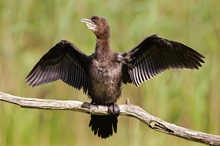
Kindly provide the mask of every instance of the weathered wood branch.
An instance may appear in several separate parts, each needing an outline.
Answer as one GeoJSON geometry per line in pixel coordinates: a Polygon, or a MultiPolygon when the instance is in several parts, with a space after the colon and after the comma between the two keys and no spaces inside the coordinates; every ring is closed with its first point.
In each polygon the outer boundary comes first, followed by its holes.
{"type": "MultiPolygon", "coordinates": [[[[178,126],[175,125],[164,121],[151,115],[138,106],[133,105],[129,103],[127,103],[123,105],[119,105],[120,109],[120,115],[125,116],[130,116],[138,119],[147,125],[151,128],[157,131],[176,136],[189,140],[215,146],[220,145],[220,136],[216,135],[213,135],[201,132],[188,129],[178,126]]],[[[92,107],[91,109],[83,108],[81,107],[82,103],[83,102],[68,100],[65,101],[61,100],[51,100],[32,98],[27,98],[15,96],[1,92],[0,93],[0,100],[3,101],[14,104],[18,105],[24,108],[35,108],[39,109],[56,110],[69,110],[82,112],[91,114],[102,115],[106,115],[108,114],[107,109],[107,107],[103,106],[92,107]]]]}

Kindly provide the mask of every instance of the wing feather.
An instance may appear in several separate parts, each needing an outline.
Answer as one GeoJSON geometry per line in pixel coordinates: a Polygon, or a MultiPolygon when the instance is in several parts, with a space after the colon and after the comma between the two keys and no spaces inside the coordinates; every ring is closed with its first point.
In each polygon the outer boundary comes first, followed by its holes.
{"type": "Polygon", "coordinates": [[[123,66],[123,77],[123,82],[126,83],[131,83],[131,81],[137,86],[144,82],[144,81],[148,80],[152,78],[158,74],[168,69],[199,69],[199,67],[202,67],[203,60],[205,57],[196,51],[183,44],[160,37],[156,35],[153,35],[146,38],[138,45],[134,48],[129,51],[122,54],[122,56],[126,59],[128,59],[124,62],[126,62],[123,66]],[[128,72],[129,74],[125,73],[128,72]]]}
{"type": "Polygon", "coordinates": [[[83,87],[84,92],[87,93],[88,88],[88,84],[87,71],[86,64],[88,64],[89,57],[83,53],[73,44],[65,40],[62,40],[62,41],[58,43],[45,54],[34,67],[31,71],[26,78],[27,83],[31,86],[36,86],[47,83],[55,81],[60,79],[71,86],[72,86],[77,89],[81,89],[83,87]]]}

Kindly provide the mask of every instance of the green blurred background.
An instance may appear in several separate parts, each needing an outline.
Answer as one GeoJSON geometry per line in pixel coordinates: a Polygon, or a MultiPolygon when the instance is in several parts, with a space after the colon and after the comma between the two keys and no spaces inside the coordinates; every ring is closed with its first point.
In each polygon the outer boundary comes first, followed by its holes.
{"type": "MultiPolygon", "coordinates": [[[[204,66],[198,70],[166,71],[153,79],[143,84],[138,88],[133,85],[127,85],[123,86],[123,93],[118,103],[122,105],[128,97],[132,104],[138,105],[153,115],[171,123],[188,128],[213,134],[220,134],[220,65],[219,61],[220,49],[220,0],[148,0],[144,1],[138,0],[92,1],[80,0],[34,0],[0,0],[0,91],[19,96],[52,99],[90,101],[82,92],[74,89],[60,81],[34,88],[27,86],[25,82],[25,78],[29,72],[41,57],[53,46],[62,39],[66,39],[72,42],[86,54],[90,54],[94,51],[95,37],[91,31],[87,29],[86,25],[80,22],[80,18],[87,18],[93,15],[100,15],[107,18],[111,27],[111,46],[114,51],[122,52],[131,49],[147,36],[156,33],[161,36],[184,43],[201,53],[206,57],[204,66]]],[[[108,139],[104,140],[94,136],[88,127],[90,116],[86,114],[69,111],[55,111],[32,109],[23,109],[15,105],[9,104],[5,102],[0,102],[0,146],[32,146],[97,145],[115,145],[138,146],[145,145],[156,146],[160,145],[179,146],[202,146],[200,144],[164,134],[152,130],[141,122],[133,118],[119,116],[118,133],[108,139]]]]}

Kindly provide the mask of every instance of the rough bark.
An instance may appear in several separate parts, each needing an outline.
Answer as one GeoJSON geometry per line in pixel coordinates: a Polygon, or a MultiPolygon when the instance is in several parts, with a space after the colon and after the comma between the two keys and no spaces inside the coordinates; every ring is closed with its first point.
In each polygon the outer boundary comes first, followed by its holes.
{"type": "MultiPolygon", "coordinates": [[[[147,125],[151,128],[157,131],[161,132],[175,136],[177,136],[181,138],[193,141],[215,146],[220,145],[220,136],[216,135],[209,134],[197,131],[192,130],[178,126],[175,125],[171,123],[166,122],[158,118],[151,115],[139,107],[126,102],[126,104],[120,105],[119,104],[120,110],[120,115],[125,116],[130,116],[138,119],[147,125]]],[[[90,114],[102,115],[106,115],[108,114],[107,109],[107,107],[103,106],[95,106],[90,109],[84,108],[81,107],[81,106],[83,102],[70,100],[50,100],[34,98],[27,98],[15,96],[1,92],[0,93],[0,100],[3,101],[21,106],[23,108],[34,108],[38,109],[55,110],[69,110],[87,113],[90,114]]]]}

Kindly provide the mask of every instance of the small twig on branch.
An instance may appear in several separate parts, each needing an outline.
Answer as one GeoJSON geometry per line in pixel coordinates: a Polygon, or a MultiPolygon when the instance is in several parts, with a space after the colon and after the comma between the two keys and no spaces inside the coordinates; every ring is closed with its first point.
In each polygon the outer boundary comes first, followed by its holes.
{"type": "MultiPolygon", "coordinates": [[[[216,135],[213,135],[188,129],[163,121],[162,120],[151,115],[139,107],[128,103],[127,103],[123,105],[119,105],[120,109],[120,115],[126,116],[130,116],[138,119],[147,125],[151,128],[160,132],[161,132],[172,135],[189,140],[206,144],[215,146],[220,145],[220,136],[216,135]]],[[[68,100],[65,101],[61,100],[51,100],[32,98],[26,98],[15,96],[1,92],[0,93],[0,100],[3,101],[14,104],[18,105],[24,108],[35,108],[39,109],[56,110],[69,110],[82,112],[91,114],[102,115],[106,115],[108,114],[107,109],[107,107],[103,106],[92,107],[91,109],[83,108],[81,106],[83,102],[68,100]]]]}

